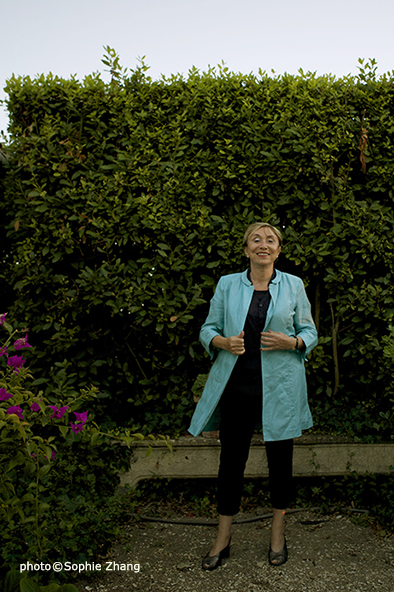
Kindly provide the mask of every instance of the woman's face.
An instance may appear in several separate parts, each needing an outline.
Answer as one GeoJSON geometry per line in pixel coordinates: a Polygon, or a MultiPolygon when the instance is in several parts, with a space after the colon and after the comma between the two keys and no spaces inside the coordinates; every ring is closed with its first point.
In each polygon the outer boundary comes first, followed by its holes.
{"type": "Polygon", "coordinates": [[[268,265],[272,266],[279,255],[281,248],[278,238],[272,229],[268,227],[261,227],[252,233],[248,240],[247,246],[244,248],[244,252],[250,260],[251,265],[260,265],[264,266],[268,265]]]}

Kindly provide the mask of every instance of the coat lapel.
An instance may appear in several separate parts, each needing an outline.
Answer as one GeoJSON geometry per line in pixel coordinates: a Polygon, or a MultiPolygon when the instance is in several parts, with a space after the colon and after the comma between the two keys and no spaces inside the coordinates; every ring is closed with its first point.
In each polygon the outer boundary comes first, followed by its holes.
{"type": "Polygon", "coordinates": [[[274,312],[277,300],[280,280],[281,272],[276,269],[276,276],[273,281],[269,284],[269,288],[271,299],[267,313],[266,320],[264,328],[264,332],[266,331],[274,312]]]}
{"type": "Polygon", "coordinates": [[[236,334],[238,335],[244,328],[247,316],[253,295],[254,290],[253,286],[247,277],[247,270],[242,274],[241,279],[242,283],[241,288],[241,298],[233,298],[230,304],[236,308],[237,316],[237,321],[236,334]]]}

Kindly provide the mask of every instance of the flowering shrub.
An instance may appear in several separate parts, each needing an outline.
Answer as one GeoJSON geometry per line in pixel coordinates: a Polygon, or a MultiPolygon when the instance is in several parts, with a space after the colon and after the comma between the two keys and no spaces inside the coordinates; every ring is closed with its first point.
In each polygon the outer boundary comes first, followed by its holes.
{"type": "Polygon", "coordinates": [[[118,470],[128,462],[128,448],[112,446],[112,440],[124,441],[129,447],[134,438],[142,438],[141,434],[102,433],[86,407],[97,395],[97,388],[81,389],[80,393],[54,404],[45,397],[42,391],[34,393],[27,388],[34,380],[26,365],[25,352],[34,349],[28,342],[28,334],[15,340],[16,332],[6,320],[6,314],[0,314],[0,324],[8,333],[8,338],[1,347],[0,368],[0,519],[6,526],[0,533],[0,556],[7,567],[15,567],[22,561],[86,560],[107,548],[117,531],[110,503],[118,482],[118,470]],[[15,351],[24,350],[21,355],[13,355],[15,351]]]}

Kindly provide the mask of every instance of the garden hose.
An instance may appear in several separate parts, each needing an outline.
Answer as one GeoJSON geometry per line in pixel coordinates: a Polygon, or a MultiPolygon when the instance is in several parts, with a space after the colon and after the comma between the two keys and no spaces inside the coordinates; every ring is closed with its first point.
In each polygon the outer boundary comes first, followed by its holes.
{"type": "MultiPolygon", "coordinates": [[[[210,526],[216,526],[219,524],[218,520],[208,519],[170,519],[158,517],[151,517],[142,514],[138,516],[143,521],[173,524],[189,525],[210,526]]],[[[242,524],[254,522],[272,518],[273,514],[271,513],[260,515],[253,517],[241,519],[235,519],[232,524],[242,524]]],[[[318,507],[314,507],[310,508],[299,508],[287,510],[286,515],[307,511],[319,511],[322,509],[318,507]]],[[[370,510],[350,508],[343,508],[342,510],[347,512],[362,513],[369,513],[370,510]]],[[[305,521],[304,524],[317,524],[325,521],[305,521]]],[[[336,508],[335,506],[328,509],[333,512],[336,508]]]]}

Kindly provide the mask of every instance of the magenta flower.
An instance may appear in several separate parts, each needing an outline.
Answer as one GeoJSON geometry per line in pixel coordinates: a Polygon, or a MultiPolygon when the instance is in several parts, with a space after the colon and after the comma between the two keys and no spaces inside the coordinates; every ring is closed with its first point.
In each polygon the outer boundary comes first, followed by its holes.
{"type": "Polygon", "coordinates": [[[72,431],[76,434],[82,431],[84,427],[85,424],[84,423],[74,424],[70,422],[70,424],[72,431]]]}
{"type": "Polygon", "coordinates": [[[40,407],[38,403],[37,402],[33,402],[31,406],[30,405],[30,409],[32,412],[36,412],[40,410],[40,407]]]}
{"type": "Polygon", "coordinates": [[[0,357],[7,354],[7,347],[5,346],[1,348],[0,351],[0,357]]]}
{"type": "Polygon", "coordinates": [[[14,396],[12,395],[14,394],[7,393],[5,388],[0,388],[0,401],[6,401],[14,396]]]}
{"type": "Polygon", "coordinates": [[[53,406],[52,405],[48,406],[53,410],[54,413],[53,414],[50,418],[50,419],[54,418],[57,419],[61,419],[64,415],[69,406],[68,405],[63,407],[57,408],[57,406],[53,406]]]}
{"type": "Polygon", "coordinates": [[[19,405],[17,406],[12,406],[7,409],[6,413],[9,414],[13,414],[17,415],[20,419],[24,420],[24,419],[21,407],[19,405]]]}
{"type": "Polygon", "coordinates": [[[56,454],[54,450],[52,450],[52,453],[50,458],[49,459],[47,455],[46,457],[48,460],[52,460],[54,459],[56,454]]]}
{"type": "Polygon", "coordinates": [[[14,346],[15,350],[18,350],[23,348],[32,347],[28,342],[27,340],[28,338],[28,334],[26,334],[24,338],[17,339],[14,343],[14,346]]]}
{"type": "Polygon", "coordinates": [[[2,313],[4,314],[0,314],[0,325],[3,325],[6,321],[5,316],[6,318],[7,313],[2,313]]]}
{"type": "Polygon", "coordinates": [[[80,421],[84,424],[85,424],[87,420],[88,410],[86,412],[80,413],[74,412],[74,413],[76,416],[76,421],[80,421]]]}
{"type": "Polygon", "coordinates": [[[7,365],[13,367],[14,371],[14,372],[18,373],[20,369],[26,361],[20,356],[15,355],[7,359],[7,365]]]}
{"type": "Polygon", "coordinates": [[[78,423],[74,424],[70,422],[70,426],[71,426],[73,432],[77,434],[78,433],[82,431],[85,424],[87,420],[88,410],[87,411],[82,413],[76,412],[74,412],[74,413],[76,417],[76,421],[80,423],[78,423]]]}

